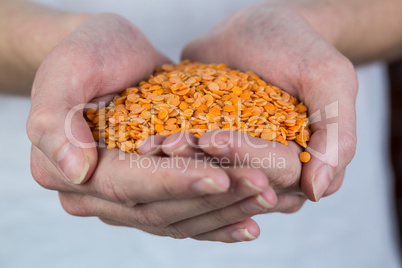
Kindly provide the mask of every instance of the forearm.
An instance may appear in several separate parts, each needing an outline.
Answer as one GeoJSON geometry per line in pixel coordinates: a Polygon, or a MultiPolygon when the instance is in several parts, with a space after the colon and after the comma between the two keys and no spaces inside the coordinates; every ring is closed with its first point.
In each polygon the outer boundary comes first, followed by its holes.
{"type": "Polygon", "coordinates": [[[272,3],[275,5],[285,5],[296,9],[312,26],[318,32],[338,49],[338,50],[355,63],[360,63],[378,59],[392,60],[402,55],[402,1],[398,0],[290,0],[282,0],[272,3]]]}
{"type": "Polygon", "coordinates": [[[89,16],[85,14],[72,14],[29,2],[20,0],[0,0],[0,31],[2,34],[0,41],[0,91],[21,94],[28,94],[37,69],[45,57],[50,51],[54,47],[66,36],[75,29],[89,16]]]}

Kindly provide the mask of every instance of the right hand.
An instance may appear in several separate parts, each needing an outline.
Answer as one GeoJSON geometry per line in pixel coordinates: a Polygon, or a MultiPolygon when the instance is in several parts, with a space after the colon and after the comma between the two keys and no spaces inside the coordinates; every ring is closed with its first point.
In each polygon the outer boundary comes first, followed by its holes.
{"type": "Polygon", "coordinates": [[[127,154],[125,160],[119,160],[119,150],[96,149],[92,134],[80,110],[71,120],[70,128],[65,128],[66,118],[70,110],[78,105],[87,103],[94,99],[115,94],[140,81],[168,59],[156,51],[143,34],[129,22],[120,16],[108,14],[92,16],[57,46],[46,58],[37,72],[32,91],[32,105],[27,125],[28,136],[32,142],[31,163],[32,174],[36,181],[45,188],[59,191],[61,203],[67,212],[74,215],[99,217],[107,223],[134,227],[154,234],[170,236],[178,238],[191,237],[198,239],[231,242],[250,240],[252,236],[257,237],[259,233],[258,225],[248,218],[265,210],[255,195],[264,192],[265,200],[273,206],[276,202],[276,196],[262,172],[250,170],[237,171],[233,169],[226,172],[212,167],[197,169],[195,161],[187,158],[189,165],[186,169],[174,165],[173,158],[166,158],[172,168],[163,169],[155,165],[152,160],[159,161],[163,158],[156,156],[139,156],[133,167],[127,154]],[[76,141],[94,145],[89,148],[81,148],[73,145],[70,133],[76,141]],[[152,161],[150,168],[136,167],[142,161],[152,161]]]}

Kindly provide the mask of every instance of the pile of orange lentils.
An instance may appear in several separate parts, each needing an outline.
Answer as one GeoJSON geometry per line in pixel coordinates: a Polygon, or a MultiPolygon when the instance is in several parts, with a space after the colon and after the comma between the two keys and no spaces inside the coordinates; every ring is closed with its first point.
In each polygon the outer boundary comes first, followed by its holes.
{"type": "MultiPolygon", "coordinates": [[[[179,132],[187,132],[199,137],[208,131],[221,129],[245,132],[254,137],[286,144],[290,141],[295,141],[305,149],[312,133],[308,127],[307,108],[303,103],[299,103],[295,98],[277,87],[266,83],[251,71],[243,72],[229,68],[224,64],[206,64],[184,61],[176,65],[166,64],[159,68],[145,81],[140,82],[138,86],[128,88],[121,94],[115,97],[109,106],[99,109],[89,109],[86,113],[87,120],[96,141],[103,140],[109,149],[117,147],[126,152],[130,153],[137,152],[140,145],[144,140],[152,135],[160,135],[167,136],[179,132]]],[[[310,156],[305,154],[300,159],[304,162],[310,156]]]]}

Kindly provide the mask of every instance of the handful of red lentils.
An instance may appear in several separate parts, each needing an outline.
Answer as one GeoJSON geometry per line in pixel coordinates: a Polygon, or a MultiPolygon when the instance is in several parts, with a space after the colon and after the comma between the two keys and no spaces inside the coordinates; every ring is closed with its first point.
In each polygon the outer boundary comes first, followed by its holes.
{"type": "MultiPolygon", "coordinates": [[[[187,132],[199,137],[208,131],[220,129],[245,132],[252,136],[285,144],[293,140],[305,148],[312,132],[308,129],[307,108],[294,97],[277,87],[268,84],[262,80],[253,71],[243,72],[231,69],[222,64],[206,64],[184,61],[176,65],[166,64],[159,68],[145,81],[141,81],[138,86],[128,88],[121,94],[115,97],[109,106],[99,110],[89,109],[86,114],[88,123],[96,141],[102,140],[106,143],[108,149],[119,147],[124,152],[132,153],[137,152],[140,145],[144,140],[152,135],[159,135],[168,136],[177,132],[187,132]]],[[[311,156],[307,153],[302,153],[299,158],[304,162],[308,161],[311,156]]]]}

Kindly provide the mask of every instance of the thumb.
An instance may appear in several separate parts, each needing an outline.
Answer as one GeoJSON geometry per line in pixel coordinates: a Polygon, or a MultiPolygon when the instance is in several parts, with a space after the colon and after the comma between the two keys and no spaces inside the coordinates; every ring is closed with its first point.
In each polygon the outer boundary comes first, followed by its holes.
{"type": "MultiPolygon", "coordinates": [[[[47,157],[67,180],[75,184],[82,184],[87,180],[95,169],[98,157],[95,143],[93,139],[92,134],[83,116],[83,105],[77,105],[66,98],[54,97],[54,93],[46,96],[44,94],[35,96],[27,124],[27,133],[32,143],[44,153],[47,157]]],[[[57,93],[62,95],[62,92],[57,93]]]]}
{"type": "Polygon", "coordinates": [[[358,85],[356,74],[352,65],[345,59],[337,64],[337,67],[320,74],[327,78],[324,83],[316,81],[308,87],[309,93],[301,91],[301,97],[309,108],[309,118],[312,135],[306,150],[312,155],[311,161],[307,163],[303,164],[301,183],[302,190],[309,199],[313,201],[317,201],[322,197],[330,194],[334,192],[341,186],[346,166],[350,163],[354,155],[356,147],[356,120],[355,103],[358,85]],[[339,81],[340,76],[343,80],[339,81]]]}

